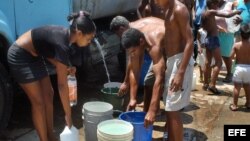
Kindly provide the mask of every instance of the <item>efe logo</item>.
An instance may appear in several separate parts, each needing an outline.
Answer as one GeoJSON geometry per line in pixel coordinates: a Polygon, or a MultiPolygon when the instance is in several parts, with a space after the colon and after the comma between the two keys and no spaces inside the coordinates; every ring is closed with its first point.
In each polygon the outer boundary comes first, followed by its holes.
{"type": "Polygon", "coordinates": [[[224,125],[224,141],[231,141],[233,139],[240,139],[240,141],[250,141],[250,125],[224,125]]]}
{"type": "Polygon", "coordinates": [[[246,129],[228,129],[228,136],[246,136],[246,129]]]}

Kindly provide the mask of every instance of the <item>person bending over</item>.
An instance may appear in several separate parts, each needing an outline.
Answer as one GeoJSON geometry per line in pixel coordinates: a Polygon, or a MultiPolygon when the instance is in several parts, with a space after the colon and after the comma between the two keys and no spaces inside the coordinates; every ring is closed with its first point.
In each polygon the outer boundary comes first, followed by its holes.
{"type": "MultiPolygon", "coordinates": [[[[162,37],[163,39],[165,33],[164,22],[163,20],[155,17],[149,17],[143,18],[133,22],[129,22],[125,17],[120,16],[116,16],[111,22],[110,27],[110,29],[116,33],[119,37],[128,29],[131,27],[136,29],[143,33],[146,38],[150,41],[149,44],[144,44],[145,46],[150,44],[150,48],[162,48],[162,37]]],[[[136,102],[136,97],[139,84],[138,81],[132,85],[129,80],[130,76],[130,74],[129,76],[131,70],[130,68],[133,61],[129,56],[127,66],[126,75],[124,79],[124,81],[121,86],[119,92],[120,95],[126,94],[130,85],[130,101],[127,107],[127,110],[131,110],[135,109],[137,101],[136,102]]],[[[147,112],[149,108],[150,103],[153,92],[153,87],[155,83],[155,77],[152,69],[153,65],[153,62],[152,62],[146,75],[144,79],[144,98],[143,111],[147,112]]],[[[144,53],[142,57],[148,54],[152,59],[152,54],[150,54],[150,50],[147,49],[147,47],[144,47],[145,55],[144,53]]],[[[141,70],[141,66],[143,65],[143,60],[140,60],[140,66],[139,70],[141,70]]],[[[142,74],[135,74],[140,76],[137,77],[142,77],[142,74]]]]}
{"type": "MultiPolygon", "coordinates": [[[[152,65],[152,72],[154,73],[155,79],[153,86],[152,98],[151,99],[149,108],[145,117],[145,126],[146,128],[149,124],[153,124],[158,108],[159,103],[163,88],[164,74],[165,69],[164,60],[161,47],[157,44],[155,44],[155,42],[152,37],[148,36],[147,36],[140,31],[134,28],[129,28],[131,29],[126,30],[122,35],[121,41],[122,45],[127,51],[129,56],[130,62],[130,66],[129,79],[131,87],[130,89],[130,93],[136,93],[137,88],[132,86],[136,86],[138,82],[139,76],[139,72],[143,60],[143,56],[146,49],[149,53],[151,57],[153,62],[152,65]]],[[[136,97],[132,97],[129,104],[133,104],[133,100],[136,97]]]]}
{"type": "Polygon", "coordinates": [[[90,18],[88,13],[81,11],[80,12],[71,14],[68,18],[70,25],[69,29],[60,26],[52,25],[44,26],[35,28],[28,31],[19,37],[11,46],[8,51],[8,63],[10,67],[10,70],[14,78],[25,92],[27,95],[31,103],[33,123],[40,139],[40,141],[54,141],[56,139],[53,133],[53,96],[54,94],[45,60],[50,62],[55,66],[57,75],[57,81],[60,97],[65,114],[66,125],[70,128],[72,127],[71,110],[69,100],[69,89],[67,83],[68,67],[71,67],[71,60],[74,50],[72,44],[74,44],[80,47],[85,47],[89,45],[95,34],[96,26],[90,18]]]}

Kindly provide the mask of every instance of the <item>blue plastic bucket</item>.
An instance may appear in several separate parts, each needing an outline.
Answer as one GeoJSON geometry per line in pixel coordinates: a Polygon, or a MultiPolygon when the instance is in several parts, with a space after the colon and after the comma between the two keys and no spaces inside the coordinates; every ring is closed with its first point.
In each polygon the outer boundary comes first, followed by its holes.
{"type": "Polygon", "coordinates": [[[146,113],[144,112],[125,112],[119,115],[119,119],[132,123],[132,124],[134,128],[134,136],[133,141],[152,141],[152,137],[153,125],[152,125],[147,128],[144,127],[144,120],[146,113]]]}

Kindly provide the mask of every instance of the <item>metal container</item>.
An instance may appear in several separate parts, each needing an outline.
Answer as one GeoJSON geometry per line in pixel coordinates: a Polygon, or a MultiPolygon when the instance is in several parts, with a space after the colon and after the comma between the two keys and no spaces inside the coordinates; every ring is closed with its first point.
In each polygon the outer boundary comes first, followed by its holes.
{"type": "Polygon", "coordinates": [[[73,3],[73,7],[74,11],[84,10],[89,12],[91,15],[92,19],[95,19],[110,16],[114,15],[118,15],[124,13],[132,11],[136,11],[141,0],[74,0],[73,3]]]}

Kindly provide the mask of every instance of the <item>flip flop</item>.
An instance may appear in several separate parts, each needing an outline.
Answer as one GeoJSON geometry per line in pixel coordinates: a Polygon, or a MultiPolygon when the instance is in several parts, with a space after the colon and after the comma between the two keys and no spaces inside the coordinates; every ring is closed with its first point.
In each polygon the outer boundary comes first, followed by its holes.
{"type": "Polygon", "coordinates": [[[204,84],[202,87],[203,90],[206,91],[208,90],[209,86],[208,84],[204,84]]]}
{"type": "Polygon", "coordinates": [[[202,83],[204,82],[203,77],[200,77],[200,78],[199,82],[202,83]]]}
{"type": "Polygon", "coordinates": [[[232,111],[237,111],[238,109],[238,107],[232,104],[230,104],[229,109],[232,111]]]}
{"type": "Polygon", "coordinates": [[[250,107],[250,106],[248,106],[245,104],[246,109],[248,109],[249,111],[250,107]]]}
{"type": "Polygon", "coordinates": [[[168,139],[168,132],[164,132],[163,135],[163,141],[167,141],[168,139]]]}
{"type": "Polygon", "coordinates": [[[232,76],[230,75],[231,76],[226,76],[226,78],[222,81],[226,83],[231,83],[232,81],[232,76]]]}
{"type": "Polygon", "coordinates": [[[208,89],[209,91],[217,95],[220,94],[222,93],[216,88],[214,87],[210,87],[209,85],[208,89]]]}

